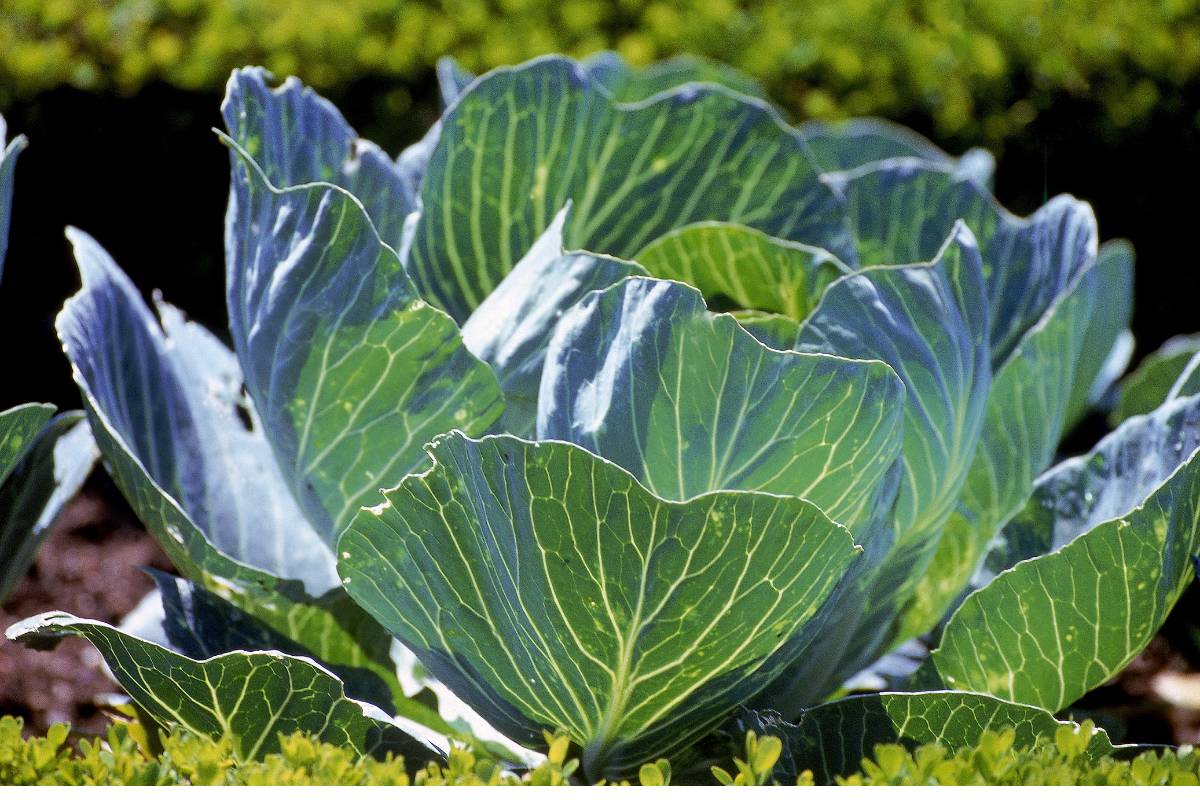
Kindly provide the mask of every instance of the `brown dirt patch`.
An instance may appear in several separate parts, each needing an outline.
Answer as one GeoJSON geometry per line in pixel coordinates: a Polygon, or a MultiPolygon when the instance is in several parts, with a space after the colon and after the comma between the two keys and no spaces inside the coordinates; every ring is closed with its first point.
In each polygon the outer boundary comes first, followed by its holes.
{"type": "MultiPolygon", "coordinates": [[[[29,572],[0,609],[0,630],[29,616],[49,610],[60,610],[108,622],[117,622],[152,588],[152,581],[138,568],[147,565],[170,571],[170,565],[153,539],[145,533],[105,474],[94,474],[81,494],[66,507],[48,535],[29,572]]],[[[24,717],[28,733],[43,732],[51,722],[71,722],[74,732],[91,734],[103,731],[106,721],[93,702],[96,695],[119,690],[105,673],[98,653],[84,639],[66,639],[52,651],[37,651],[0,639],[0,714],[24,717]]]]}

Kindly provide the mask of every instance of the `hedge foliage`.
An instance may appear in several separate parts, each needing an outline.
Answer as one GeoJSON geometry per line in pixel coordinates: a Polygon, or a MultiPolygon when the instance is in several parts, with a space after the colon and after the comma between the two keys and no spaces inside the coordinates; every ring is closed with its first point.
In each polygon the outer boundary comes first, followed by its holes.
{"type": "MultiPolygon", "coordinates": [[[[1179,90],[1200,72],[1200,0],[1158,0],[1148,4],[1121,0],[983,0],[968,4],[947,0],[648,0],[238,0],[0,0],[0,104],[61,84],[132,91],[158,77],[181,87],[216,90],[235,66],[261,62],[279,75],[294,74],[321,90],[369,75],[426,81],[437,57],[450,52],[475,71],[557,50],[578,56],[612,47],[637,65],[685,51],[726,61],[756,77],[793,112],[808,117],[928,113],[942,136],[961,135],[994,144],[1021,128],[1064,93],[1100,102],[1115,129],[1138,122],[1159,103],[1180,103],[1179,90]]],[[[401,112],[410,97],[398,89],[393,104],[401,112]]]]}
{"type": "MultiPolygon", "coordinates": [[[[444,765],[432,762],[410,774],[400,759],[359,758],[347,751],[299,734],[283,738],[281,751],[256,762],[236,764],[229,742],[216,742],[177,730],[156,739],[137,723],[114,722],[104,738],[84,739],[71,746],[67,724],[54,724],[46,736],[23,738],[21,719],[0,717],[0,785],[287,785],[391,786],[396,785],[567,785],[579,763],[568,755],[568,739],[549,737],[548,761],[534,769],[517,774],[486,757],[465,749],[453,749],[444,765]]],[[[1060,729],[1055,740],[1031,749],[1013,749],[1013,729],[986,731],[977,746],[952,752],[938,745],[924,745],[911,752],[900,745],[877,745],[873,759],[863,759],[862,771],[837,779],[839,785],[1197,785],[1200,781],[1200,756],[1189,746],[1176,751],[1145,752],[1132,759],[1090,759],[1084,754],[1095,728],[1086,722],[1076,730],[1060,729]]],[[[769,783],[773,766],[780,753],[780,740],[774,737],[755,738],[751,732],[743,758],[734,759],[731,772],[716,766],[712,771],[718,782],[728,785],[769,783]]],[[[670,762],[661,759],[640,769],[641,785],[671,784],[670,762]]],[[[805,772],[797,783],[811,786],[812,774],[805,772]]]]}

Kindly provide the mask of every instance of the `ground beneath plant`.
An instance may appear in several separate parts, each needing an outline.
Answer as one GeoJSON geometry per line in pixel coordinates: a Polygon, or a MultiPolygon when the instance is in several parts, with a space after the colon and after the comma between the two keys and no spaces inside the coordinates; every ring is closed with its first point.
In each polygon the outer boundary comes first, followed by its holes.
{"type": "MultiPolygon", "coordinates": [[[[0,611],[0,630],[29,616],[49,610],[60,610],[108,622],[118,622],[152,588],[152,581],[138,568],[147,565],[170,571],[170,564],[152,538],[141,528],[105,474],[96,473],[81,493],[68,505],[53,526],[32,567],[0,611]]],[[[0,714],[24,717],[28,733],[42,733],[53,722],[70,722],[75,733],[95,734],[103,730],[107,722],[95,703],[96,696],[119,690],[103,671],[103,663],[96,651],[82,639],[65,639],[53,651],[36,651],[4,640],[0,645],[0,714]]]]}
{"type": "MultiPolygon", "coordinates": [[[[151,581],[139,568],[147,565],[172,572],[169,562],[152,538],[146,534],[107,476],[99,472],[90,479],[83,492],[69,504],[55,524],[30,571],[0,611],[0,629],[36,613],[57,609],[109,622],[118,622],[151,589],[151,581]]],[[[1200,628],[1194,621],[1200,618],[1200,586],[1194,585],[1184,596],[1158,637],[1117,678],[1082,699],[1075,710],[1092,717],[1119,741],[1181,744],[1200,742],[1200,628]]],[[[65,639],[54,651],[37,651],[0,641],[0,713],[24,717],[28,733],[42,733],[52,722],[69,721],[77,734],[94,734],[103,730],[107,721],[96,703],[97,696],[120,690],[106,675],[97,652],[82,639],[65,639]]]]}

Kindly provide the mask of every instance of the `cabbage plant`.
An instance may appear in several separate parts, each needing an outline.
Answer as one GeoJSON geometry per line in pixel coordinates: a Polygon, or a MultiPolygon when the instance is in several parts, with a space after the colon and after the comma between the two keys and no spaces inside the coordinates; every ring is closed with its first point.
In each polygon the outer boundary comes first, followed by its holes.
{"type": "MultiPolygon", "coordinates": [[[[80,412],[67,412],[56,415],[54,405],[28,402],[0,412],[0,603],[5,599],[28,569],[47,531],[68,500],[74,495],[88,475],[96,458],[95,448],[80,412]]],[[[0,116],[0,274],[2,278],[10,223],[15,169],[18,156],[28,143],[24,136],[18,136],[6,144],[6,122],[0,116]]]]}
{"type": "Polygon", "coordinates": [[[835,773],[884,740],[970,742],[989,724],[1012,726],[1025,743],[1067,724],[1052,716],[1119,671],[1144,647],[1192,577],[1197,544],[1197,399],[1184,393],[1124,423],[1087,455],[1052,466],[1063,433],[1109,392],[1128,355],[1133,253],[1124,241],[1101,245],[1090,206],[1064,195],[1024,218],[1008,213],[990,195],[991,157],[979,151],[954,159],[914,134],[875,120],[791,126],[747,79],[695,61],[636,70],[609,54],[578,62],[551,56],[475,78],[447,61],[438,72],[447,108],[429,134],[394,158],[357,135],[332,105],[291,78],[276,88],[261,69],[235,71],[222,108],[232,176],[225,235],[230,348],[157,296],[153,311],[100,244],[69,230],[84,284],[57,323],[107,468],[181,575],[157,575],[158,630],[129,631],[53,611],[10,628],[18,641],[79,634],[95,644],[125,689],[153,718],[235,741],[239,758],[271,752],[279,733],[306,731],[364,752],[426,753],[447,738],[493,735],[535,750],[548,730],[567,733],[590,780],[628,775],[660,755],[700,760],[729,731],[775,732],[789,743],[782,767],[835,773]],[[854,676],[915,636],[927,646],[905,690],[830,700],[854,676]],[[469,732],[450,704],[458,699],[480,720],[469,732]]]}

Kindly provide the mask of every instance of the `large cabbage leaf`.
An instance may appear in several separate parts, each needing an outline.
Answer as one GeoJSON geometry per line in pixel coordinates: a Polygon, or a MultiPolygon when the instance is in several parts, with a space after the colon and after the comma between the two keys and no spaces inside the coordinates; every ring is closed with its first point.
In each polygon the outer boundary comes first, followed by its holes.
{"type": "Polygon", "coordinates": [[[235,651],[197,660],[122,632],[108,624],[51,611],[9,627],[7,638],[34,646],[52,646],[64,636],[81,636],[94,644],[126,692],[161,725],[174,725],[217,740],[228,738],[239,761],[260,759],[279,750],[280,736],[296,732],[308,734],[361,755],[401,754],[419,764],[434,753],[426,746],[390,722],[380,709],[346,697],[341,680],[309,659],[268,652],[235,651]]]}
{"type": "Polygon", "coordinates": [[[348,592],[405,643],[438,676],[502,731],[522,743],[538,743],[543,729],[563,728],[583,747],[584,766],[590,778],[626,773],[640,763],[704,735],[772,673],[763,664],[783,663],[779,651],[810,621],[856,553],[848,533],[805,500],[756,493],[720,492],[675,504],[647,492],[628,473],[576,446],[560,442],[529,443],[506,435],[475,441],[453,433],[430,446],[434,467],[386,492],[384,504],[361,511],[341,538],[339,569],[348,592]]]}
{"type": "Polygon", "coordinates": [[[351,516],[382,486],[393,485],[424,461],[421,447],[437,434],[453,429],[482,434],[503,413],[503,398],[494,373],[466,349],[454,321],[419,298],[396,253],[380,241],[362,205],[343,189],[323,183],[280,189],[273,187],[254,160],[232,142],[233,184],[227,221],[227,301],[234,344],[247,386],[288,487],[323,538],[331,544],[351,516]]]}
{"type": "Polygon", "coordinates": [[[165,332],[112,259],[89,236],[71,231],[85,285],[60,314],[58,326],[100,450],[119,488],[182,575],[222,596],[288,638],[298,642],[332,668],[371,669],[389,690],[371,700],[389,709],[403,709],[411,703],[397,682],[387,634],[337,588],[332,551],[306,521],[288,492],[249,402],[240,395],[240,376],[235,358],[210,334],[163,305],[165,332]]]}
{"type": "Polygon", "coordinates": [[[1014,564],[964,601],[947,625],[932,660],[944,683],[951,688],[979,691],[1053,710],[1062,708],[1111,677],[1143,649],[1186,587],[1196,578],[1192,559],[1200,553],[1200,397],[1176,398],[1149,415],[1128,420],[1087,455],[1063,463],[1039,479],[1032,498],[1006,528],[988,563],[993,571],[1014,564]]]}
{"type": "Polygon", "coordinates": [[[562,243],[562,233],[570,208],[564,208],[526,254],[465,322],[462,328],[463,342],[472,353],[492,367],[504,392],[505,410],[500,425],[507,432],[522,436],[532,436],[536,426],[538,395],[547,347],[562,314],[590,291],[607,287],[625,277],[644,274],[644,268],[632,262],[584,252],[565,252],[562,243]]]}
{"type": "Polygon", "coordinates": [[[538,416],[538,438],[571,441],[629,470],[641,484],[663,499],[686,500],[714,490],[755,490],[807,498],[833,518],[849,526],[869,513],[878,485],[899,452],[903,386],[891,368],[880,362],[770,350],[741,328],[731,315],[709,313],[699,292],[683,283],[632,277],[587,298],[562,317],[550,346],[543,377],[538,416]]]}
{"type": "Polygon", "coordinates": [[[965,220],[978,241],[987,291],[993,368],[998,369],[1047,310],[1096,260],[1097,236],[1095,217],[1087,204],[1065,195],[1054,198],[1028,218],[1017,218],[1002,208],[981,185],[949,168],[911,157],[875,163],[831,177],[844,190],[860,264],[892,264],[932,259],[957,219],[965,220]]]}
{"type": "Polygon", "coordinates": [[[498,69],[472,83],[443,116],[441,134],[421,186],[421,211],[407,265],[423,297],[461,321],[493,290],[570,199],[574,206],[563,238],[566,246],[627,258],[664,233],[692,222],[715,220],[747,224],[772,235],[824,247],[845,260],[853,257],[840,200],[819,176],[802,140],[765,104],[714,84],[692,84],[639,103],[618,103],[577,62],[549,56],[512,69],[498,69]]]}
{"type": "Polygon", "coordinates": [[[274,89],[267,85],[269,74],[261,68],[244,68],[232,72],[221,109],[228,133],[262,168],[268,183],[281,188],[317,182],[336,184],[352,193],[366,209],[381,239],[395,249],[400,247],[405,220],[416,208],[415,187],[398,165],[376,145],[359,137],[333,105],[292,77],[274,89]]]}
{"type": "MultiPolygon", "coordinates": [[[[933,627],[962,595],[984,554],[988,543],[1029,498],[1035,478],[1050,465],[1070,414],[1077,385],[1094,383],[1095,375],[1078,375],[1089,366],[1087,354],[1095,348],[1096,318],[1111,310],[1108,301],[1113,291],[1108,272],[1097,267],[1086,270],[1026,335],[995,376],[981,438],[956,507],[945,526],[932,562],[926,568],[900,621],[897,640],[920,634],[933,627]]],[[[1112,346],[1101,344],[1099,349],[1107,351],[1112,346]]]]}

